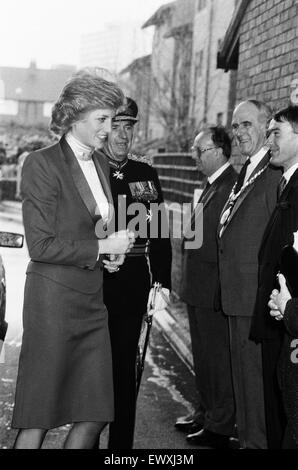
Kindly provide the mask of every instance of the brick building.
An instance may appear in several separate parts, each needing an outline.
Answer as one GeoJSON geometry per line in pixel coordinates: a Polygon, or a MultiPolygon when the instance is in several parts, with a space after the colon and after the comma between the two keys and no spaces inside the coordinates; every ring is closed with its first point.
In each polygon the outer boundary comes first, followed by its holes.
{"type": "Polygon", "coordinates": [[[289,103],[291,85],[298,70],[298,0],[239,0],[232,20],[227,31],[218,55],[218,66],[227,70],[237,70],[235,102],[250,98],[259,99],[269,103],[275,110],[289,103]]]}

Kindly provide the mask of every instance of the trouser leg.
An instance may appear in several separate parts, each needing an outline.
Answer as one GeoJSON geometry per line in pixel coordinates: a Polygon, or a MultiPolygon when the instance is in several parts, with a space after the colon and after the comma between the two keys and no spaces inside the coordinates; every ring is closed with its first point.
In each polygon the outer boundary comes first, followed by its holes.
{"type": "Polygon", "coordinates": [[[230,345],[231,353],[232,373],[236,407],[236,418],[238,435],[241,447],[255,449],[259,448],[262,449],[267,449],[267,442],[265,420],[263,379],[261,345],[257,345],[249,339],[251,317],[238,317],[229,317],[230,345]]]}
{"type": "Polygon", "coordinates": [[[264,382],[265,410],[267,432],[268,444],[268,449],[280,449],[281,447],[286,424],[286,418],[283,405],[282,395],[278,384],[277,373],[277,365],[281,349],[281,340],[277,339],[278,340],[263,340],[262,345],[263,368],[264,382]]]}
{"type": "Polygon", "coordinates": [[[109,441],[108,445],[109,449],[129,449],[133,447],[136,405],[136,379],[135,366],[138,341],[140,333],[142,318],[140,311],[133,312],[125,312],[121,317],[122,311],[115,315],[111,314],[109,321],[112,351],[114,388],[115,406],[115,415],[114,422],[110,424],[109,437],[109,441]]]}
{"type": "Polygon", "coordinates": [[[203,408],[205,409],[204,424],[204,428],[216,433],[229,436],[234,434],[235,413],[231,371],[228,328],[227,318],[223,316],[221,312],[215,312],[211,309],[203,308],[190,307],[191,336],[193,347],[196,381],[203,408]]]}

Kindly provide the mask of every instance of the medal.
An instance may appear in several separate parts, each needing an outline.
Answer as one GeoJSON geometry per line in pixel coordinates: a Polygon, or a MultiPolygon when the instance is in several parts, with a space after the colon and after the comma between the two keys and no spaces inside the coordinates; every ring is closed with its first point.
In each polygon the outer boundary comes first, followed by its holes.
{"type": "Polygon", "coordinates": [[[118,170],[113,173],[113,177],[117,178],[115,179],[123,180],[124,176],[124,174],[119,170],[118,170]]]}
{"type": "Polygon", "coordinates": [[[150,208],[147,212],[146,219],[149,223],[150,221],[151,223],[153,215],[151,210],[150,208]]]}

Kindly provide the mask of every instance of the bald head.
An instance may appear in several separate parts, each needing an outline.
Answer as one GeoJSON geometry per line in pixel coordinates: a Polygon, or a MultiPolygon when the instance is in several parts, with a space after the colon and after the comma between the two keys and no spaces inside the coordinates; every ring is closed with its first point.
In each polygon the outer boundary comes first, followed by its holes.
{"type": "Polygon", "coordinates": [[[240,151],[242,155],[250,157],[254,155],[264,146],[266,139],[266,132],[268,124],[272,114],[270,108],[264,103],[254,100],[248,100],[240,103],[235,109],[233,115],[232,124],[233,134],[240,151]]]}

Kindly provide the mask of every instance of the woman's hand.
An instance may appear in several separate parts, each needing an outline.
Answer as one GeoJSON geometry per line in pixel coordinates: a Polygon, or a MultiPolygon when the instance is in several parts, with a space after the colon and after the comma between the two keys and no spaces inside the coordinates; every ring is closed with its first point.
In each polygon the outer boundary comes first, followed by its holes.
{"type": "Polygon", "coordinates": [[[119,267],[123,264],[125,259],[125,255],[115,255],[111,254],[113,255],[109,255],[109,259],[105,259],[103,260],[104,268],[110,273],[118,272],[120,268],[119,267]]]}
{"type": "Polygon", "coordinates": [[[272,291],[268,305],[270,309],[270,315],[274,318],[279,321],[283,319],[284,314],[287,302],[291,299],[291,295],[286,285],[286,279],[282,274],[278,274],[278,279],[280,287],[280,291],[276,290],[276,289],[272,291]]]}
{"type": "Polygon", "coordinates": [[[135,241],[135,237],[134,232],[127,230],[122,230],[112,234],[105,239],[98,240],[99,248],[99,254],[124,254],[128,252],[133,246],[135,241]]]}

